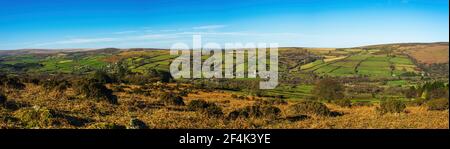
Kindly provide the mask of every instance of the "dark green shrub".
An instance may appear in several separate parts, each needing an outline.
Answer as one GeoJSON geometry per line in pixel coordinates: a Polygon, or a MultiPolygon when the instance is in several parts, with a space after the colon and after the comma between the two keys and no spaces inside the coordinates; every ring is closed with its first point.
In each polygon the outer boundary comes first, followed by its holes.
{"type": "Polygon", "coordinates": [[[206,114],[210,116],[213,116],[218,117],[223,115],[222,109],[214,103],[210,103],[203,100],[192,100],[187,106],[189,110],[195,111],[199,111],[206,114]]]}
{"type": "Polygon", "coordinates": [[[326,100],[330,101],[334,100],[341,99],[344,97],[344,87],[341,83],[330,78],[323,78],[325,79],[320,79],[316,84],[313,90],[313,93],[317,99],[322,100],[326,100]]]}
{"type": "Polygon", "coordinates": [[[288,107],[288,113],[291,115],[311,115],[326,116],[330,116],[331,114],[331,112],[325,104],[315,101],[301,101],[288,107]]]}
{"type": "Polygon", "coordinates": [[[148,129],[148,126],[145,124],[146,123],[138,119],[134,118],[133,118],[130,120],[129,129],[148,129]]]}
{"type": "Polygon", "coordinates": [[[85,95],[87,98],[106,101],[112,104],[117,104],[117,97],[111,93],[113,93],[113,91],[107,88],[102,83],[96,82],[93,80],[81,80],[77,82],[75,86],[75,91],[80,94],[85,95]]]}
{"type": "Polygon", "coordinates": [[[166,82],[167,83],[172,81],[173,79],[172,74],[171,76],[170,72],[165,71],[161,71],[160,74],[160,78],[162,82],[166,82]]]}
{"type": "Polygon", "coordinates": [[[428,110],[445,110],[449,109],[449,100],[444,98],[441,98],[437,99],[433,99],[429,101],[426,103],[428,107],[428,110]]]}
{"type": "Polygon", "coordinates": [[[36,78],[31,78],[30,80],[29,78],[29,83],[31,83],[35,85],[39,85],[40,84],[40,80],[36,78]]]}
{"type": "Polygon", "coordinates": [[[209,103],[204,100],[200,100],[202,99],[198,100],[192,100],[189,104],[188,102],[187,108],[192,111],[196,111],[204,109],[208,107],[209,105],[209,103]]]}
{"type": "Polygon", "coordinates": [[[279,116],[281,112],[282,111],[278,108],[274,106],[267,105],[255,104],[256,105],[248,106],[247,106],[241,109],[238,109],[229,113],[228,115],[228,119],[234,120],[238,118],[247,118],[251,117],[255,118],[259,118],[263,117],[268,118],[275,118],[279,116]]]}
{"type": "Polygon", "coordinates": [[[160,95],[160,102],[166,105],[167,105],[184,106],[185,104],[182,97],[174,94],[175,93],[169,92],[165,92],[160,95]]]}
{"type": "Polygon", "coordinates": [[[238,118],[246,118],[248,117],[248,113],[242,113],[242,111],[240,110],[236,110],[234,111],[233,111],[229,113],[227,118],[231,120],[234,120],[238,118]]]}
{"type": "Polygon", "coordinates": [[[420,94],[422,98],[424,98],[428,100],[433,99],[443,98],[447,98],[448,100],[449,90],[448,85],[446,82],[442,81],[436,81],[432,82],[427,82],[417,89],[417,90],[420,94]]]}
{"type": "Polygon", "coordinates": [[[242,109],[243,112],[248,114],[249,117],[253,117],[258,118],[262,116],[263,114],[260,109],[260,106],[258,105],[253,105],[251,106],[247,106],[242,109]]]}
{"type": "Polygon", "coordinates": [[[387,113],[398,113],[403,112],[406,107],[406,104],[403,102],[399,100],[388,99],[388,100],[381,101],[380,106],[377,110],[382,114],[387,113]]]}
{"type": "Polygon", "coordinates": [[[7,97],[2,93],[0,93],[0,106],[5,106],[6,105],[7,97]]]}
{"type": "Polygon", "coordinates": [[[46,79],[48,80],[41,81],[42,86],[47,90],[54,90],[59,92],[63,92],[64,91],[71,86],[70,82],[64,79],[54,78],[50,78],[52,79],[46,79]]]}
{"type": "Polygon", "coordinates": [[[9,77],[4,81],[4,85],[8,88],[22,90],[25,88],[25,84],[24,84],[16,77],[9,77]]]}
{"type": "Polygon", "coordinates": [[[108,83],[112,83],[113,81],[112,77],[110,77],[105,71],[97,70],[99,71],[95,71],[94,74],[93,74],[91,79],[95,79],[98,82],[104,84],[108,83]]]}
{"type": "Polygon", "coordinates": [[[347,99],[338,99],[340,100],[335,100],[334,103],[335,104],[341,107],[347,107],[348,108],[352,106],[352,104],[351,100],[347,99]]]}
{"type": "Polygon", "coordinates": [[[173,78],[171,74],[169,73],[171,72],[164,71],[154,69],[150,70],[147,74],[147,76],[149,76],[154,82],[158,81],[162,82],[167,83],[173,80],[173,78]]]}
{"type": "Polygon", "coordinates": [[[216,104],[212,104],[206,108],[203,112],[208,115],[211,116],[215,117],[219,117],[223,115],[222,109],[218,106],[216,104]]]}
{"type": "Polygon", "coordinates": [[[92,129],[124,129],[127,127],[113,123],[102,122],[100,123],[96,123],[88,126],[87,128],[92,129]]]}
{"type": "Polygon", "coordinates": [[[271,118],[275,118],[279,116],[281,112],[281,111],[278,107],[272,106],[263,106],[261,107],[260,108],[260,109],[264,117],[271,118]]]}

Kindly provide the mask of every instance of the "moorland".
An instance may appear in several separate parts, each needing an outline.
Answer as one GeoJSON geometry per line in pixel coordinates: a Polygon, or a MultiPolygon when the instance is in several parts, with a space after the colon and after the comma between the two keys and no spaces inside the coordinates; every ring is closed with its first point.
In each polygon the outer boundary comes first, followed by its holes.
{"type": "MultiPolygon", "coordinates": [[[[0,50],[0,128],[6,129],[19,128],[42,128],[132,129],[211,128],[242,128],[246,129],[269,128],[396,128],[449,128],[448,94],[449,46],[447,42],[443,43],[410,43],[375,45],[349,48],[313,48],[285,47],[279,49],[279,85],[274,89],[266,90],[258,89],[259,78],[225,79],[174,79],[169,72],[170,63],[178,56],[169,54],[169,50],[140,48],[128,49],[107,48],[103,49],[86,49],[56,50],[40,49],[0,50]]],[[[248,63],[244,62],[233,67],[246,67],[248,63]]],[[[204,56],[201,60],[206,60],[209,56],[204,56]]]]}

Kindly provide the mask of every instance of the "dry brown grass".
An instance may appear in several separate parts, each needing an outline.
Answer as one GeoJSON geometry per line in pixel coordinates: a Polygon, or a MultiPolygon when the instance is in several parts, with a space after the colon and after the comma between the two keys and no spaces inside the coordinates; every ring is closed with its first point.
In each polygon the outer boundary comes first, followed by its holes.
{"type": "MultiPolygon", "coordinates": [[[[326,105],[333,111],[344,113],[344,115],[335,117],[330,117],[312,116],[308,119],[292,122],[284,119],[286,108],[295,101],[289,101],[288,105],[275,105],[282,110],[280,118],[254,118],[231,120],[224,118],[217,118],[209,117],[199,112],[189,111],[183,106],[163,106],[157,103],[157,98],[136,94],[132,94],[125,92],[118,92],[114,93],[119,98],[119,105],[112,105],[108,103],[81,98],[74,94],[70,89],[64,93],[62,97],[54,92],[44,92],[42,87],[30,84],[27,84],[26,90],[20,91],[10,91],[7,95],[10,102],[30,107],[37,105],[54,111],[63,116],[69,121],[82,121],[81,125],[75,125],[69,122],[62,122],[61,124],[49,126],[43,128],[88,128],[90,125],[104,122],[109,123],[113,123],[124,126],[128,126],[131,118],[137,118],[143,121],[151,128],[163,129],[182,128],[198,129],[203,128],[225,128],[229,129],[242,128],[246,129],[263,128],[303,128],[308,129],[323,128],[327,129],[342,128],[346,129],[351,128],[361,128],[365,129],[380,128],[428,128],[449,129],[449,114],[448,110],[442,111],[429,111],[424,107],[407,107],[406,112],[399,114],[389,114],[379,115],[375,110],[375,106],[369,107],[361,107],[343,108],[330,104],[326,105]]],[[[199,92],[185,97],[185,102],[188,103],[192,100],[197,99],[201,99],[214,102],[222,108],[225,116],[233,110],[254,104],[255,100],[244,100],[232,98],[230,93],[217,91],[218,92],[199,92]]],[[[8,121],[0,119],[0,128],[24,128],[20,122],[8,121]]],[[[1,117],[10,116],[18,109],[10,109],[0,108],[1,117]]]]}
{"type": "Polygon", "coordinates": [[[447,45],[434,45],[432,46],[418,46],[410,47],[407,53],[415,59],[419,61],[421,63],[429,64],[438,63],[448,63],[449,61],[449,46],[447,45]]]}

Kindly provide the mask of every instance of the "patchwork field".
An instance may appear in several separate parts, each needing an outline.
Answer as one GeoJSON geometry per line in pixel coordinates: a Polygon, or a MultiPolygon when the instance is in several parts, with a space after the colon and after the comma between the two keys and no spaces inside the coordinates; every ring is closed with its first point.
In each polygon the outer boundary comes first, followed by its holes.
{"type": "Polygon", "coordinates": [[[362,52],[357,54],[346,57],[328,61],[322,60],[318,60],[307,64],[302,66],[302,70],[316,73],[320,75],[337,76],[347,76],[345,77],[354,76],[384,77],[393,77],[401,75],[408,72],[413,73],[419,73],[418,69],[407,56],[399,55],[392,56],[371,54],[370,52],[362,52]]]}

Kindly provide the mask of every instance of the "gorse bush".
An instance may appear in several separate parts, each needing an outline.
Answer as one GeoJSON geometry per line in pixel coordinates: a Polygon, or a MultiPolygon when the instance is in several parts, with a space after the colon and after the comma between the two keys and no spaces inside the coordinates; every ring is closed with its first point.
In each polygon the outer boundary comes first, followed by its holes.
{"type": "Polygon", "coordinates": [[[210,103],[210,107],[209,105],[206,109],[202,110],[201,111],[209,116],[218,117],[222,116],[223,115],[222,108],[213,103],[211,105],[210,103]]]}
{"type": "Polygon", "coordinates": [[[248,116],[251,117],[259,118],[260,117],[263,115],[261,110],[260,109],[260,105],[254,105],[250,106],[247,106],[242,109],[241,109],[243,113],[247,113],[248,116]]]}
{"type": "Polygon", "coordinates": [[[449,95],[449,88],[447,83],[442,81],[435,81],[433,82],[428,82],[422,85],[422,86],[415,90],[416,94],[422,98],[429,100],[431,99],[446,98],[448,99],[449,95]]]}
{"type": "Polygon", "coordinates": [[[0,93],[0,106],[5,106],[7,101],[7,97],[2,93],[0,93]]]}
{"type": "Polygon", "coordinates": [[[210,107],[210,103],[209,103],[204,100],[203,100],[199,99],[201,100],[193,100],[187,104],[187,108],[192,111],[196,111],[204,109],[208,107],[209,105],[210,107]]]}
{"type": "Polygon", "coordinates": [[[426,103],[428,107],[428,110],[445,110],[449,109],[449,100],[444,98],[441,98],[437,99],[433,99],[429,101],[426,103]]]}
{"type": "Polygon", "coordinates": [[[146,123],[138,119],[134,118],[133,117],[130,121],[130,123],[128,129],[148,129],[148,126],[145,124],[146,123]]]}
{"type": "Polygon", "coordinates": [[[275,118],[279,116],[281,112],[282,111],[278,108],[274,106],[257,104],[255,104],[251,106],[247,106],[241,109],[238,109],[233,111],[228,114],[228,119],[235,120],[233,119],[242,118],[262,118],[260,117],[269,118],[275,118]]]}
{"type": "Polygon", "coordinates": [[[173,78],[171,74],[169,73],[171,72],[164,71],[153,69],[152,69],[148,71],[146,75],[150,78],[150,81],[155,82],[159,81],[162,82],[167,83],[173,80],[173,78]]]}
{"type": "Polygon", "coordinates": [[[74,88],[77,93],[86,96],[87,98],[94,99],[102,101],[106,101],[112,104],[117,104],[117,97],[111,93],[113,93],[113,91],[107,88],[106,87],[106,86],[101,83],[97,82],[94,80],[78,80],[80,81],[76,82],[75,88],[74,88]]]}
{"type": "Polygon", "coordinates": [[[166,105],[182,106],[186,105],[185,104],[182,97],[175,94],[176,93],[170,92],[163,92],[160,96],[160,102],[166,105]]]}
{"type": "Polygon", "coordinates": [[[267,106],[261,106],[260,109],[261,113],[262,111],[263,117],[270,118],[275,118],[279,116],[281,112],[281,110],[277,107],[273,106],[269,106],[265,105],[267,106]]]}
{"type": "Polygon", "coordinates": [[[329,109],[325,104],[315,101],[301,101],[288,107],[288,114],[293,115],[310,115],[325,116],[329,116],[331,115],[331,111],[329,109]]]}
{"type": "Polygon", "coordinates": [[[334,100],[334,104],[335,104],[341,107],[347,107],[348,108],[352,106],[352,104],[351,100],[347,99],[340,99],[335,101],[334,100]]]}
{"type": "Polygon", "coordinates": [[[64,91],[71,86],[70,82],[64,79],[55,78],[51,78],[43,81],[40,81],[43,87],[47,90],[54,90],[59,92],[63,92],[64,91]]]}
{"type": "Polygon", "coordinates": [[[167,83],[172,81],[173,79],[170,73],[170,72],[163,71],[157,70],[151,70],[143,74],[138,73],[130,74],[127,75],[122,77],[121,78],[120,82],[124,82],[126,83],[139,85],[143,85],[151,83],[160,82],[167,83]]]}
{"type": "Polygon", "coordinates": [[[104,71],[99,70],[95,71],[92,75],[92,78],[90,79],[93,79],[100,83],[104,84],[108,83],[112,83],[114,80],[104,71]]]}
{"type": "Polygon", "coordinates": [[[92,129],[124,129],[127,127],[113,123],[101,122],[99,123],[95,123],[88,126],[87,128],[92,129]]]}
{"type": "Polygon", "coordinates": [[[8,88],[13,89],[23,90],[25,88],[25,84],[24,84],[16,77],[7,77],[6,79],[2,81],[4,86],[8,88]]]}
{"type": "Polygon", "coordinates": [[[325,79],[320,79],[316,84],[313,90],[313,93],[317,99],[322,100],[332,101],[333,100],[342,99],[344,96],[344,87],[341,83],[330,78],[323,78],[325,79]]]}
{"type": "Polygon", "coordinates": [[[399,100],[388,99],[388,100],[381,101],[380,106],[377,110],[378,111],[382,114],[389,113],[399,113],[403,112],[406,107],[406,104],[403,102],[399,100]]]}
{"type": "Polygon", "coordinates": [[[192,100],[187,106],[189,110],[195,111],[199,111],[210,116],[218,117],[223,115],[222,109],[214,103],[207,102],[203,100],[192,100]]]}
{"type": "Polygon", "coordinates": [[[32,108],[24,108],[20,109],[14,113],[14,116],[18,119],[28,128],[32,128],[36,127],[43,128],[50,126],[55,122],[54,117],[55,119],[55,113],[49,109],[37,107],[36,106],[32,108]]]}

